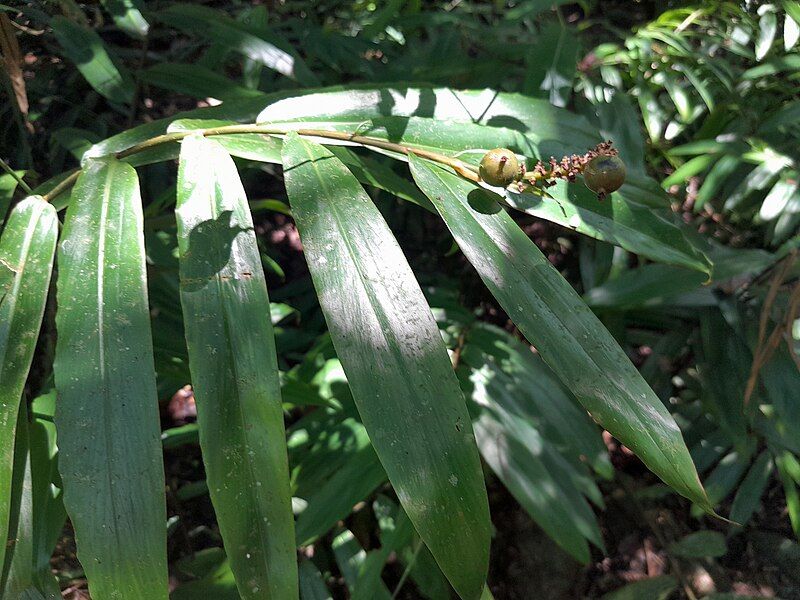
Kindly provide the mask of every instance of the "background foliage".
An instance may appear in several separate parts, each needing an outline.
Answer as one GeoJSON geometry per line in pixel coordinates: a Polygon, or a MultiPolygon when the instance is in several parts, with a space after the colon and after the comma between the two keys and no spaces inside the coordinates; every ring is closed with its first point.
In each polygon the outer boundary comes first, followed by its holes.
{"type": "Polygon", "coordinates": [[[0,478],[2,525],[12,542],[0,557],[4,598],[111,597],[193,598],[292,597],[313,598],[430,598],[477,597],[488,559],[488,585],[495,598],[551,598],[800,597],[800,379],[798,142],[800,2],[706,2],[219,2],[63,1],[0,5],[4,98],[0,108],[0,156],[14,172],[0,175],[0,478]],[[601,139],[612,139],[628,167],[627,185],[602,204],[578,183],[555,185],[546,196],[505,191],[501,200],[429,161],[323,142],[254,134],[198,136],[191,131],[250,122],[360,134],[453,156],[473,165],[491,147],[507,146],[528,160],[584,152],[601,139]],[[45,203],[25,196],[50,193],[83,160],[84,172],[73,189],[45,203]],[[166,132],[187,139],[134,152],[130,148],[166,132]],[[471,423],[480,458],[463,439],[471,423]],[[167,515],[159,499],[163,473],[167,515]],[[710,506],[734,524],[707,515],[710,506]],[[440,471],[420,473],[427,460],[440,471]]]}

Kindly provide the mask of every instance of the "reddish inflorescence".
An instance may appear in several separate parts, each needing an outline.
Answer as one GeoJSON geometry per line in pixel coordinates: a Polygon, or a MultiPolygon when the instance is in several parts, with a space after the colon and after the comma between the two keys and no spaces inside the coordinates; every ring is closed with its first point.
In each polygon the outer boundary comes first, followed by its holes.
{"type": "Polygon", "coordinates": [[[555,185],[557,179],[574,182],[578,175],[583,173],[587,164],[594,159],[601,156],[617,156],[618,152],[613,146],[611,140],[602,142],[582,155],[574,154],[557,159],[553,156],[547,161],[538,160],[532,169],[524,173],[520,184],[523,188],[525,184],[546,188],[555,185]]]}

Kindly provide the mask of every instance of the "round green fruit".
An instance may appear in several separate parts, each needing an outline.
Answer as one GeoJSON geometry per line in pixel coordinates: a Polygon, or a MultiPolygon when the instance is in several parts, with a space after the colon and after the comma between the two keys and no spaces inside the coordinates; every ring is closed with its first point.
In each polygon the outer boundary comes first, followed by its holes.
{"type": "Polygon", "coordinates": [[[594,192],[603,197],[619,189],[624,183],[626,176],[626,168],[624,163],[618,156],[606,155],[599,155],[588,162],[584,169],[583,174],[585,185],[594,192]]]}
{"type": "Polygon", "coordinates": [[[496,148],[486,153],[480,162],[479,173],[481,180],[492,186],[507,186],[518,178],[520,174],[519,162],[515,154],[510,150],[503,148],[496,148]]]}

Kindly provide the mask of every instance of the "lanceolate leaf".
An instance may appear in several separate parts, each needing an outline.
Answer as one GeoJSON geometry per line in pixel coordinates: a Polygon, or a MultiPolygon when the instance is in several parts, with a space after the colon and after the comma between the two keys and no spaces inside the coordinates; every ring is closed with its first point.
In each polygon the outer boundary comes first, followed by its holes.
{"type": "Polygon", "coordinates": [[[266,285],[247,200],[232,159],[218,143],[192,135],[182,143],[178,182],[177,218],[180,259],[181,296],[192,380],[197,400],[200,438],[210,495],[214,505],[229,560],[242,598],[296,598],[298,594],[294,529],[276,352],[266,285]]]}
{"type": "Polygon", "coordinates": [[[149,24],[142,14],[139,0],[101,0],[102,4],[111,15],[115,23],[119,28],[135,38],[146,38],[149,28],[149,24]]]}
{"type": "Polygon", "coordinates": [[[679,492],[707,509],[711,509],[678,427],[659,399],[649,387],[610,334],[569,285],[504,211],[477,212],[471,205],[479,205],[480,195],[486,192],[450,172],[421,159],[411,157],[412,174],[420,187],[432,201],[463,251],[498,301],[551,368],[599,423],[637,454],[648,467],[679,492]]]}
{"type": "Polygon", "coordinates": [[[604,201],[599,201],[595,195],[580,183],[571,184],[560,182],[555,186],[547,189],[548,197],[527,193],[505,192],[506,200],[511,206],[528,214],[554,222],[594,238],[612,243],[658,262],[683,266],[710,274],[710,262],[690,244],[678,228],[652,209],[626,200],[619,194],[613,194],[604,201]]]}
{"type": "Polygon", "coordinates": [[[195,35],[201,35],[216,43],[241,53],[249,58],[305,85],[316,85],[318,81],[295,51],[279,36],[264,28],[252,28],[225,15],[209,7],[187,4],[173,4],[158,15],[162,21],[195,35]]]}
{"type": "Polygon", "coordinates": [[[553,106],[548,101],[519,94],[499,93],[493,90],[458,90],[447,88],[417,88],[388,87],[373,89],[356,89],[324,91],[276,102],[268,106],[258,117],[257,122],[273,122],[318,120],[362,122],[383,117],[424,117],[437,121],[456,121],[512,129],[527,136],[543,156],[567,154],[584,150],[600,141],[599,135],[585,118],[553,106]]]}
{"type": "Polygon", "coordinates": [[[461,597],[478,599],[483,588],[488,562],[489,527],[487,499],[477,452],[466,407],[433,316],[398,245],[381,216],[351,173],[327,149],[291,134],[285,141],[283,152],[287,191],[312,275],[332,337],[360,413],[376,451],[411,520],[461,597]]]}
{"type": "Polygon", "coordinates": [[[159,436],[159,422],[146,281],[142,207],[135,169],[126,164],[111,160],[89,162],[74,188],[59,250],[57,341],[54,371],[59,398],[56,422],[59,434],[59,465],[65,489],[64,502],[76,533],[78,556],[87,575],[93,598],[167,598],[166,519],[163,466],[159,436]]]}
{"type": "Polygon", "coordinates": [[[77,24],[64,17],[56,16],[49,22],[66,56],[73,62],[90,85],[98,92],[113,102],[124,104],[133,101],[135,85],[128,72],[113,62],[102,40],[94,30],[77,24]]]}
{"type": "Polygon", "coordinates": [[[0,241],[0,537],[0,569],[6,549],[5,537],[8,532],[16,421],[24,385],[28,374],[38,336],[49,286],[58,231],[58,222],[54,208],[39,197],[30,197],[18,203],[11,214],[0,241]]]}

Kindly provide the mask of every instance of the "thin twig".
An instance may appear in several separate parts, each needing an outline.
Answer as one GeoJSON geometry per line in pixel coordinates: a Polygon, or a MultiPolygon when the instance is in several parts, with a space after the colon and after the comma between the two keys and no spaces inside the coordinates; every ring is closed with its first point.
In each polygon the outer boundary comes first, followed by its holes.
{"type": "Polygon", "coordinates": [[[770,315],[774,303],[781,286],[789,270],[794,263],[797,256],[796,248],[784,260],[772,278],[761,312],[759,323],[758,339],[749,376],[747,382],[743,402],[743,409],[747,408],[757,383],[759,374],[762,368],[769,360],[779,343],[783,329],[783,323],[777,325],[767,340],[766,334],[770,315]]]}
{"type": "Polygon", "coordinates": [[[44,201],[50,202],[73,185],[78,178],[81,172],[80,168],[74,170],[67,176],[49,192],[43,195],[44,201]]]}
{"type": "Polygon", "coordinates": [[[0,167],[4,170],[16,180],[20,187],[22,187],[26,194],[31,195],[33,192],[32,188],[4,161],[0,158],[0,167]]]}

